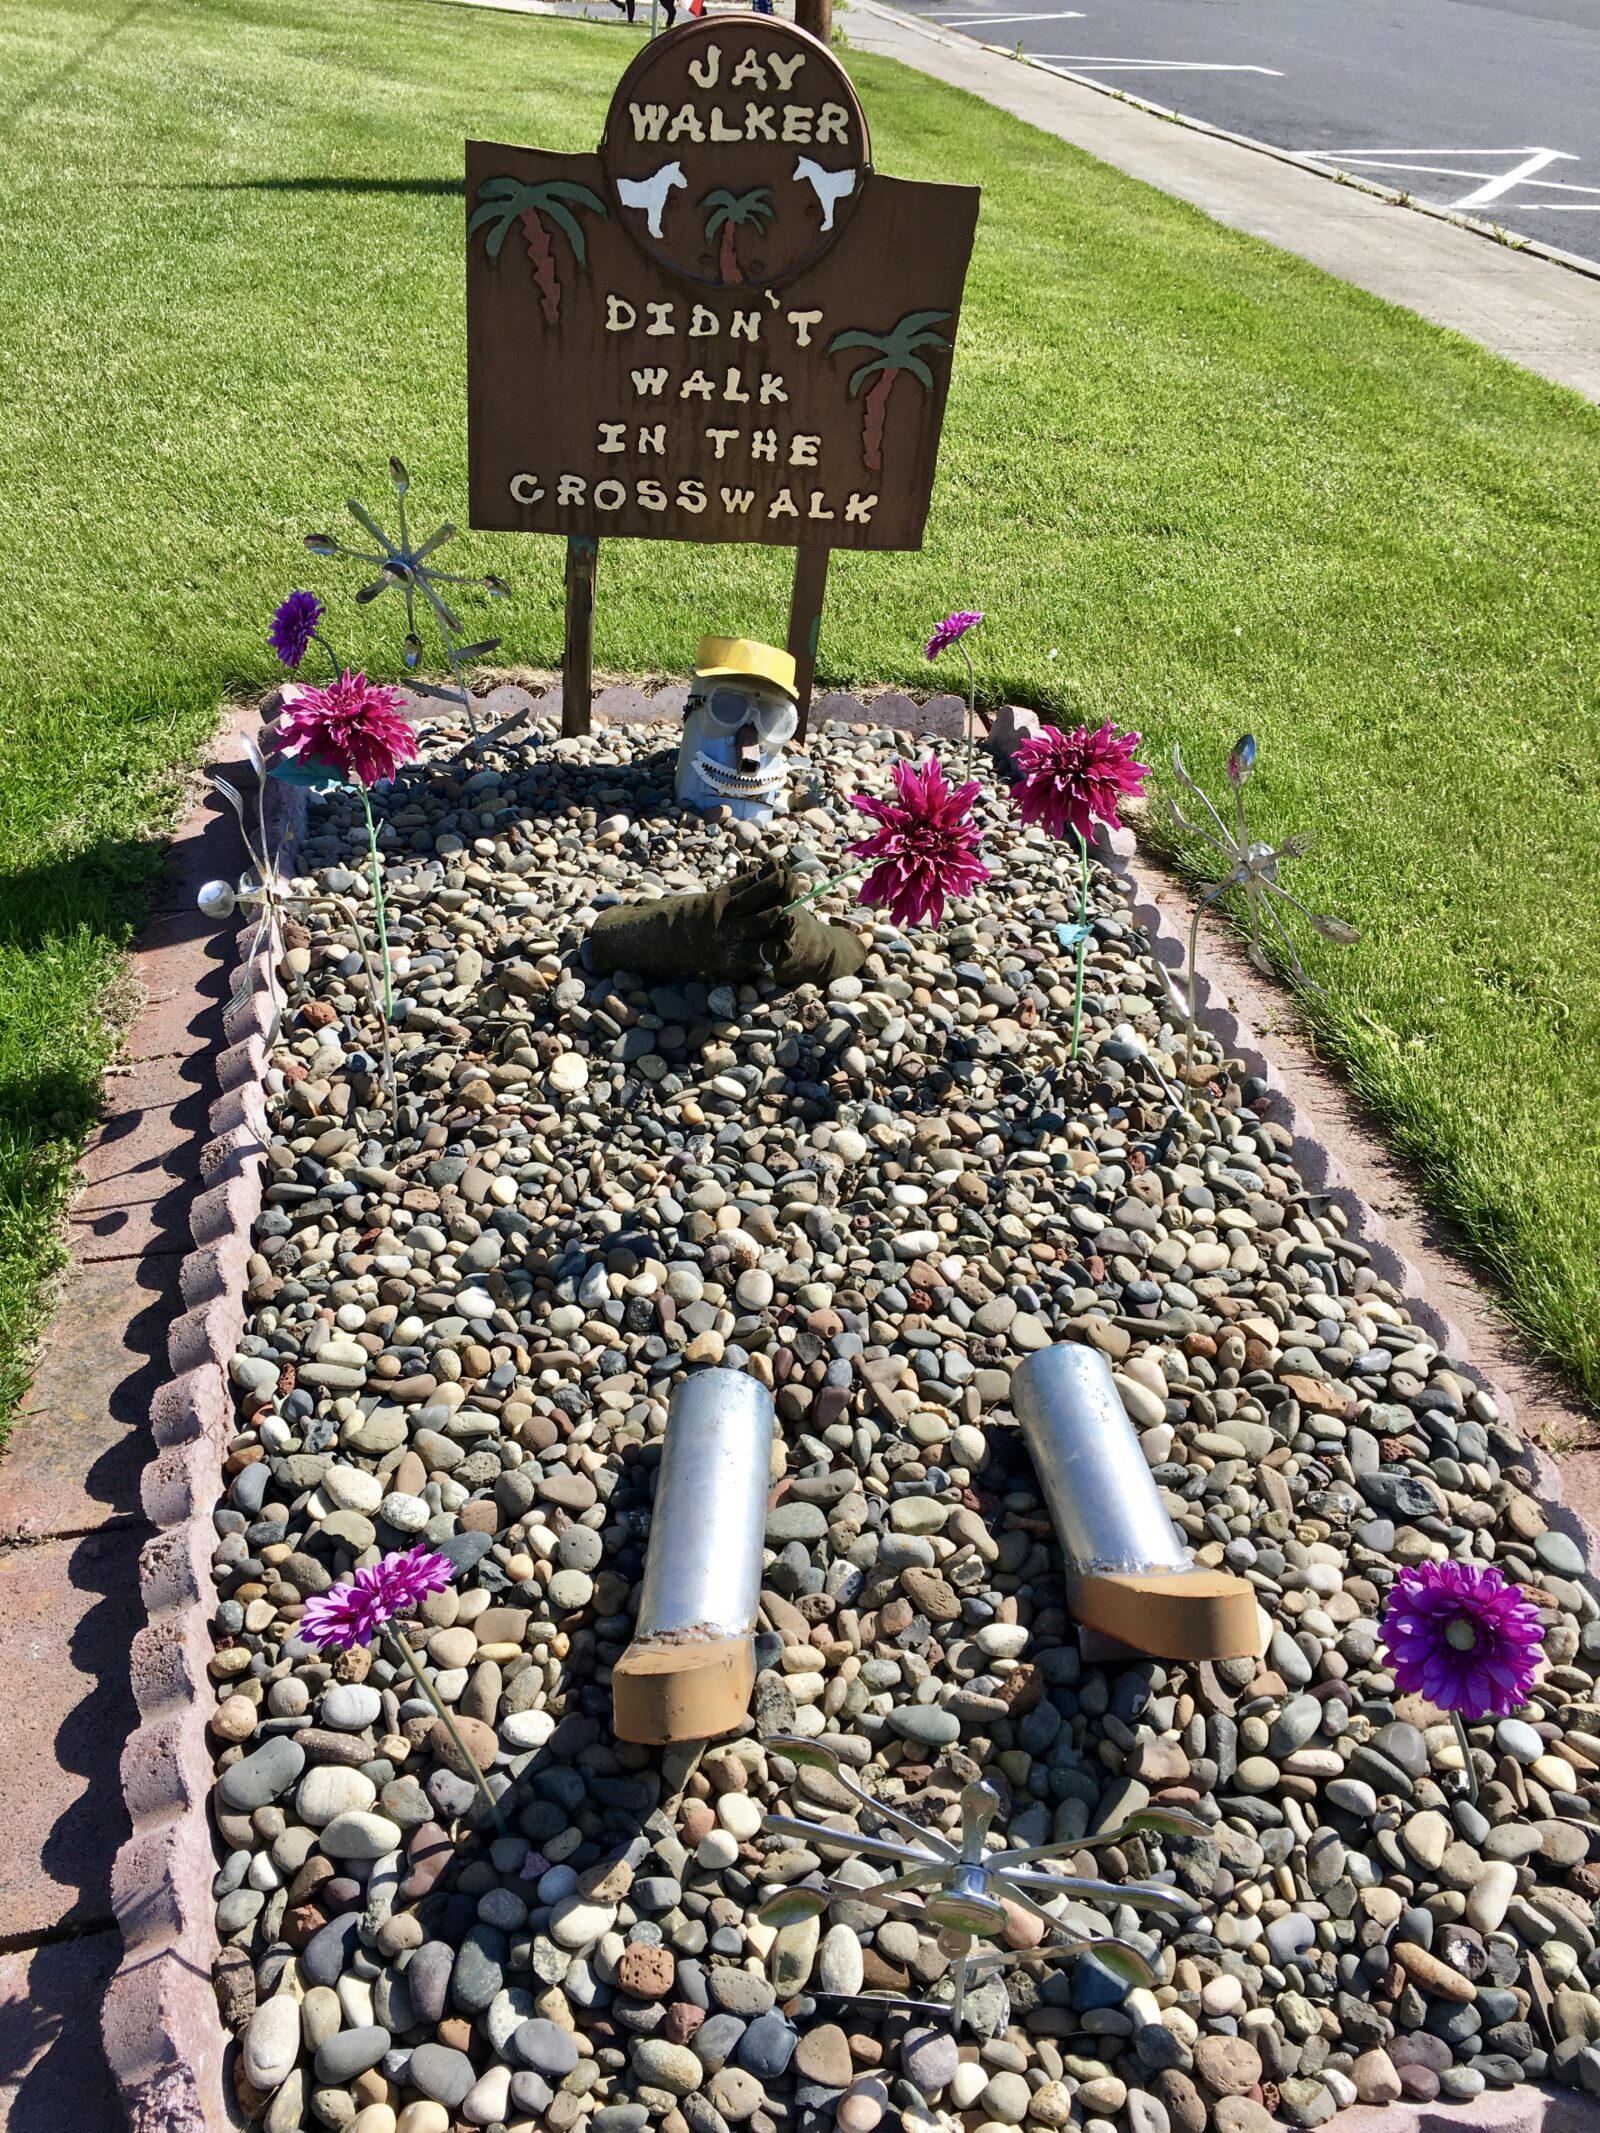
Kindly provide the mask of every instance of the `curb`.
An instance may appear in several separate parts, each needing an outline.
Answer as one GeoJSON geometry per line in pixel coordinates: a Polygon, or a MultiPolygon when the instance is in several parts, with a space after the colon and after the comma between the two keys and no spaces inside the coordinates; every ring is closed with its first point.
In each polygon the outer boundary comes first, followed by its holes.
{"type": "Polygon", "coordinates": [[[1515,253],[1532,255],[1589,279],[1600,280],[1600,262],[1576,255],[1538,239],[1507,232],[1504,227],[1417,198],[1401,189],[1386,186],[1299,153],[1206,121],[1115,88],[1047,60],[1018,55],[1015,49],[947,29],[878,0],[850,0],[850,7],[912,29],[932,41],[957,50],[971,44],[994,56],[1046,73],[1180,127],[1256,152],[1339,186],[1352,189],[1467,232],[1515,253]]]}
{"type": "MultiPolygon", "coordinates": [[[[129,1669],[140,1722],[125,1746],[120,1770],[133,1832],[112,1864],[112,1898],[124,1948],[101,2010],[103,2045],[134,2133],[198,2133],[245,2126],[232,2098],[233,2041],[221,2018],[212,1982],[219,1956],[211,1885],[216,1871],[209,1812],[214,1770],[207,1724],[217,1701],[210,1676],[212,1513],[220,1499],[235,1402],[226,1371],[244,1326],[243,1284],[260,1197],[267,1119],[262,1081],[268,1062],[265,1034],[278,1004],[275,943],[241,966],[217,1064],[232,1077],[215,1102],[189,1222],[196,1246],[179,1268],[185,1310],[169,1330],[171,1377],[151,1403],[156,1452],[143,1473],[140,1494],[156,1532],[140,1552],[140,1591],[148,1622],[134,1637],[129,1669]]],[[[1468,1359],[1466,1335],[1424,1297],[1426,1278],[1396,1247],[1323,1142],[1309,1129],[1269,1060],[1227,1005],[1221,983],[1203,952],[1197,961],[1197,1026],[1269,1087],[1267,1117],[1291,1135],[1291,1157],[1312,1190],[1340,1208],[1379,1276],[1395,1285],[1407,1312],[1497,1404],[1504,1427],[1516,1430],[1514,1402],[1468,1359]]],[[[1337,2115],[1341,2133],[1597,2133],[1600,2105],[1573,2092],[1522,2085],[1452,2106],[1357,2107],[1337,2115]]],[[[958,739],[967,713],[961,698],[886,692],[870,701],[837,692],[813,700],[815,721],[894,726],[958,739]]],[[[1182,1012],[1184,947],[1137,877],[1133,833],[1122,830],[1097,840],[1096,855],[1116,879],[1182,1012]]],[[[1562,1504],[1560,1470],[1535,1444],[1526,1445],[1541,1508],[1583,1551],[1591,1580],[1600,1580],[1600,1538],[1562,1504]]],[[[504,684],[479,701],[487,743],[559,708],[560,693],[504,684]]],[[[613,687],[595,698],[599,723],[644,724],[681,713],[682,691],[613,687]]],[[[273,856],[289,862],[306,828],[305,788],[268,784],[266,834],[273,856]]]]}

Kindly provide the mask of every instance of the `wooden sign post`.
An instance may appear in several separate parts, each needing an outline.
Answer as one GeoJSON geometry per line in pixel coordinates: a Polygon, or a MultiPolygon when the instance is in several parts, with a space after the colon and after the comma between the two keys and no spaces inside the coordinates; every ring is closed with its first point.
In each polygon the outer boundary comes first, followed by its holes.
{"type": "Polygon", "coordinates": [[[688,22],[644,46],[618,83],[599,153],[577,155],[475,142],[467,144],[470,524],[481,529],[554,533],[568,540],[563,732],[588,731],[597,550],[602,537],[776,543],[797,549],[789,638],[808,699],[831,549],[914,549],[921,545],[977,208],[977,189],[890,179],[872,170],[866,122],[844,68],[819,40],[776,17],[728,15],[688,22]]]}

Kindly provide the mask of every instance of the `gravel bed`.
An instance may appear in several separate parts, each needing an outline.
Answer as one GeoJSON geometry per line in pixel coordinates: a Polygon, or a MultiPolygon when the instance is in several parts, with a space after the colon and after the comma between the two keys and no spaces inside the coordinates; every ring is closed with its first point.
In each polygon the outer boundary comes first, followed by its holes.
{"type": "MultiPolygon", "coordinates": [[[[286,936],[287,1012],[267,1084],[273,1132],[216,1542],[217,1980],[244,2108],[268,2128],[440,2133],[459,2127],[685,2133],[875,2127],[1246,2133],[1323,2123],[1345,2104],[1467,2099],[1532,2078],[1600,2091],[1598,1610],[1573,1541],[1545,1525],[1517,1442],[1293,1169],[1259,1085],[1218,1071],[1219,1097],[1176,1131],[1147,1054],[1176,1075],[1165,986],[1111,876],[1096,870],[1081,1063],[1068,1063],[1075,888],[1061,849],[984,799],[990,884],[934,934],[874,925],[867,967],[828,994],[592,980],[577,953],[596,908],[634,893],[707,887],[761,846],[828,866],[905,738],[831,730],[794,816],[761,833],[680,814],[661,732],[534,733],[474,772],[442,728],[381,809],[396,976],[395,1094],[384,1091],[372,1001],[351,933],[328,904],[286,936]],[[1189,1925],[1053,1904],[1066,1926],[1133,1938],[1165,1981],[1133,1993],[1094,1958],[1009,1971],[968,2002],[977,2031],[833,1994],[948,1995],[950,1957],[936,1937],[852,1903],[775,1934],[753,1915],[774,1889],[818,1872],[821,1854],[760,1831],[768,1810],[854,1827],[848,1794],[763,1744],[784,1731],[826,1737],[870,1790],[947,1830],[964,1783],[989,1780],[1010,1847],[1083,1837],[1152,1798],[1190,1807],[1211,1835],[1077,1855],[1078,1871],[1169,1875],[1198,1901],[1189,1925]],[[751,1724],[703,1753],[641,1750],[611,1737],[609,1670],[629,1641],[668,1399],[685,1371],[720,1362],[774,1386],[780,1422],[751,1724]],[[1091,1664],[1065,1611],[1059,1551],[1006,1403],[1019,1358],[1064,1337],[1106,1352],[1164,1498],[1199,1560],[1250,1578],[1272,1627],[1262,1662],[1091,1664]],[[1492,1559],[1537,1597],[1549,1665],[1521,1716],[1472,1729],[1481,1803],[1466,1803],[1451,1726],[1386,1672],[1376,1624],[1395,1567],[1452,1552],[1492,1559]],[[460,1566],[414,1627],[442,1693],[507,1799],[501,1837],[389,1646],[324,1659],[296,1639],[302,1602],[363,1560],[422,1538],[460,1566]]],[[[358,809],[316,799],[298,862],[311,882],[369,909],[358,809]]]]}

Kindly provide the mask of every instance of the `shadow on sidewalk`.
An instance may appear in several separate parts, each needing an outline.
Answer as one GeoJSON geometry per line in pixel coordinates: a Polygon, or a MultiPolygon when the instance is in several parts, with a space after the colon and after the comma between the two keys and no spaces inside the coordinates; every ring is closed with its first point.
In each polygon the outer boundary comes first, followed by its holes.
{"type": "Polygon", "coordinates": [[[0,2128],[6,2133],[118,2133],[124,2122],[121,2104],[98,2042],[98,2008],[121,1951],[115,1932],[100,1932],[0,1958],[0,2128]]]}

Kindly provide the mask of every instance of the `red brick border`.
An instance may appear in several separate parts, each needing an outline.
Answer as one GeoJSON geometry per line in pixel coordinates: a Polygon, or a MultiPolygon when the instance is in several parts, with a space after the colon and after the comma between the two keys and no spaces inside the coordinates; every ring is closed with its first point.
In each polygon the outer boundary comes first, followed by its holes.
{"type": "MultiPolygon", "coordinates": [[[[151,1423],[157,1450],[141,1478],[141,1498],[156,1532],[141,1551],[138,1575],[148,1624],[133,1639],[129,1667],[140,1723],[124,1748],[120,1770],[133,1832],[112,1865],[112,1899],[123,1941],[123,1955],[106,1993],[101,2020],[105,2050],[135,2133],[192,2133],[241,2124],[224,2066],[229,2040],[216,2006],[211,1971],[217,1952],[212,1885],[216,1870],[209,1811],[214,1766],[206,1728],[216,1700],[208,1671],[214,1608],[212,1514],[221,1495],[223,1446],[234,1425],[228,1366],[244,1328],[243,1280],[262,1191],[260,1172],[268,1126],[262,1082],[275,1003],[275,941],[247,961],[242,927],[239,968],[217,1065],[219,1087],[189,1218],[195,1249],[180,1262],[178,1280],[185,1309],[168,1330],[168,1358],[174,1374],[152,1402],[151,1423]]],[[[304,827],[305,790],[275,782],[266,791],[267,836],[275,858],[288,863],[304,827]]]]}

